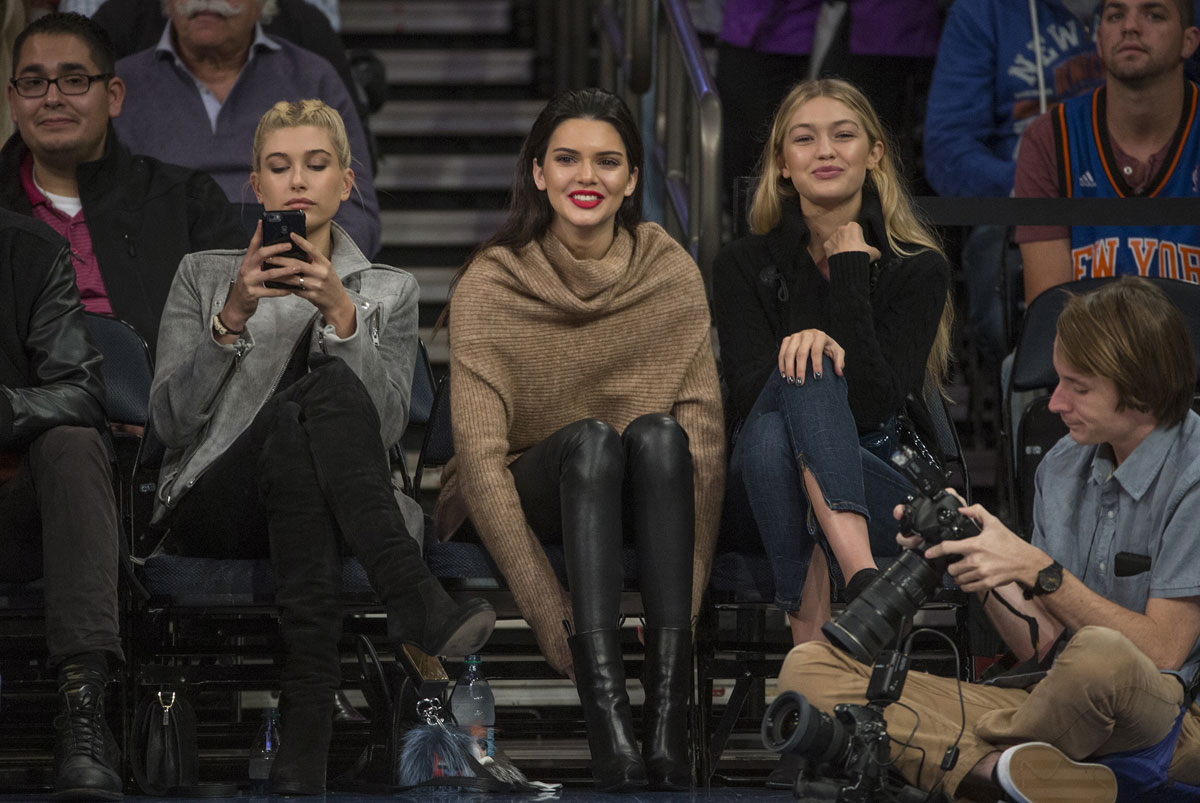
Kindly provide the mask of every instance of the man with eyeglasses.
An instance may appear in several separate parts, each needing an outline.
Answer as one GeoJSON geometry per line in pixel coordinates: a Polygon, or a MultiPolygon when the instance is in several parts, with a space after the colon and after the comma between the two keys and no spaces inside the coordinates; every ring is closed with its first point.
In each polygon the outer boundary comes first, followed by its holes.
{"type": "Polygon", "coordinates": [[[0,151],[0,206],[42,220],[69,241],[78,284],[85,309],[127,320],[153,347],[161,314],[177,266],[185,253],[221,247],[244,247],[246,234],[220,187],[206,173],[132,154],[118,139],[110,120],[119,115],[126,96],[124,83],[114,75],[114,56],[108,35],[88,18],[75,14],[49,14],[31,23],[16,39],[7,96],[18,130],[0,151]]]}

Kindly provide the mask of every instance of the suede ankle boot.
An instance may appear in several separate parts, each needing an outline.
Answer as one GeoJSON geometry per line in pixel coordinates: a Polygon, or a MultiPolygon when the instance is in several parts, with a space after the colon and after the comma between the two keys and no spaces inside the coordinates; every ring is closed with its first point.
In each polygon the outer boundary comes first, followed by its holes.
{"type": "Polygon", "coordinates": [[[643,710],[643,752],[651,790],[685,791],[691,787],[692,777],[688,733],[691,680],[691,631],[685,628],[658,628],[645,630],[645,658],[643,672],[645,699],[643,710]]]}
{"type": "Polygon", "coordinates": [[[591,758],[590,765],[596,788],[602,792],[627,791],[645,787],[647,783],[646,768],[637,746],[633,731],[631,710],[627,692],[618,630],[614,628],[574,634],[567,639],[573,658],[577,687],[584,715],[591,758]]]}
{"type": "Polygon", "coordinates": [[[104,696],[108,678],[103,656],[88,656],[91,660],[66,662],[58,671],[60,710],[54,721],[56,733],[54,798],[58,800],[85,801],[97,800],[118,801],[123,799],[122,781],[116,770],[120,763],[120,751],[104,717],[104,696]]]}
{"type": "Polygon", "coordinates": [[[495,611],[487,601],[475,597],[458,606],[443,588],[439,580],[428,573],[423,562],[414,566],[423,577],[399,594],[386,597],[389,639],[394,642],[411,644],[431,656],[450,655],[454,656],[465,655],[479,651],[489,639],[496,620],[495,611]]]}

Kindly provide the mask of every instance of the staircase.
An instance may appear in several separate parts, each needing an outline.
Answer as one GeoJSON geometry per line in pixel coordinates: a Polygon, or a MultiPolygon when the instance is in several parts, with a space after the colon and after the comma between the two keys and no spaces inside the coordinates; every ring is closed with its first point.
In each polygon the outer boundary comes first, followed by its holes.
{"type": "Polygon", "coordinates": [[[342,0],[343,37],[348,48],[373,48],[385,66],[389,85],[388,103],[370,119],[381,157],[375,182],[382,210],[382,262],[406,269],[416,277],[421,289],[420,331],[439,374],[448,360],[447,335],[432,338],[432,328],[445,303],[451,279],[475,245],[492,234],[504,219],[506,198],[520,144],[545,100],[539,88],[535,40],[534,0],[342,0]]]}

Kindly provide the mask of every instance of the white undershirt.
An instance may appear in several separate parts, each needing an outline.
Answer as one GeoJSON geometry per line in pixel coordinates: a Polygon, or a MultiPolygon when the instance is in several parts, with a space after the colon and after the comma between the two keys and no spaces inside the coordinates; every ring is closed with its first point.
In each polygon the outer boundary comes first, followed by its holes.
{"type": "Polygon", "coordinates": [[[82,209],[82,204],[80,198],[76,196],[68,196],[53,194],[45,190],[40,184],[37,179],[36,172],[36,167],[34,167],[33,174],[33,181],[38,190],[45,196],[52,206],[62,212],[70,218],[74,218],[82,209]]]}

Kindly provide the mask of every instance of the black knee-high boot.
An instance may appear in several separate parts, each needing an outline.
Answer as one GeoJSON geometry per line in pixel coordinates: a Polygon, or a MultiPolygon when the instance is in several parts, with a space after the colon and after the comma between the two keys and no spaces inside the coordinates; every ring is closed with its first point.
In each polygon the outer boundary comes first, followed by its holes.
{"type": "Polygon", "coordinates": [[[418,543],[409,534],[395,498],[380,432],[379,416],[365,386],[343,361],[313,359],[309,365],[322,377],[303,393],[303,422],[321,490],[347,543],[364,567],[372,585],[387,607],[389,636],[393,641],[409,643],[431,655],[464,655],[481,649],[495,624],[495,610],[483,599],[471,599],[458,606],[426,568],[418,543]]]}
{"type": "Polygon", "coordinates": [[[645,787],[647,783],[646,768],[638,749],[633,730],[631,709],[625,683],[625,677],[618,630],[614,628],[574,634],[568,638],[574,665],[577,688],[583,710],[591,758],[590,765],[596,787],[601,791],[624,791],[645,787]]]}
{"type": "Polygon", "coordinates": [[[281,721],[280,746],[268,784],[272,794],[317,795],[324,792],[329,744],[331,739],[333,697],[341,682],[339,644],[342,627],[342,613],[339,599],[342,565],[339,537],[317,484],[306,433],[300,422],[301,408],[292,401],[281,404],[260,456],[260,484],[268,514],[271,553],[284,654],[281,681],[280,717],[281,721]]]}
{"type": "Polygon", "coordinates": [[[651,788],[671,791],[688,790],[692,780],[688,733],[691,674],[691,631],[685,628],[660,628],[645,630],[646,653],[643,674],[643,686],[645,691],[643,752],[651,788]]]}

